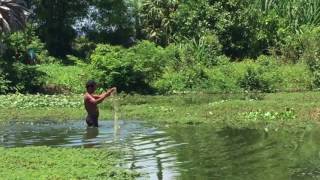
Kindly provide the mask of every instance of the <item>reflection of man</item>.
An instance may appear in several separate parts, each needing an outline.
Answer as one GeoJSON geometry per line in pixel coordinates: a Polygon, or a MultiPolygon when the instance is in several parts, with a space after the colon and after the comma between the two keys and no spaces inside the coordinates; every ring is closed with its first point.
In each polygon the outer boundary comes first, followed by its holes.
{"type": "Polygon", "coordinates": [[[86,89],[87,91],[85,95],[84,96],[84,102],[85,108],[88,114],[86,120],[87,125],[89,126],[98,127],[98,124],[99,110],[97,105],[104,101],[105,99],[106,98],[111,95],[112,92],[116,91],[116,88],[114,87],[108,90],[100,95],[94,95],[94,93],[97,87],[96,82],[92,80],[91,80],[86,83],[86,89]]]}
{"type": "Polygon", "coordinates": [[[83,137],[84,143],[85,141],[84,146],[86,148],[92,148],[99,144],[97,140],[89,140],[91,139],[95,139],[99,134],[99,129],[97,128],[93,128],[87,127],[86,132],[83,137]],[[90,141],[87,141],[88,140],[90,141]]]}
{"type": "Polygon", "coordinates": [[[86,130],[85,138],[86,140],[91,139],[93,139],[97,137],[99,133],[99,129],[97,128],[89,128],[89,126],[86,130]]]}

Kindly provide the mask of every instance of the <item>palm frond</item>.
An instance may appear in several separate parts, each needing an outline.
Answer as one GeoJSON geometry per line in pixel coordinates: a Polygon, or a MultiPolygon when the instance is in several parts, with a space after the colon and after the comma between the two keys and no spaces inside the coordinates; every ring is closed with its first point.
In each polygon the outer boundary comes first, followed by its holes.
{"type": "Polygon", "coordinates": [[[27,18],[30,13],[26,7],[26,5],[25,1],[21,0],[0,0],[0,32],[8,32],[17,30],[22,28],[26,25],[27,18]]]}

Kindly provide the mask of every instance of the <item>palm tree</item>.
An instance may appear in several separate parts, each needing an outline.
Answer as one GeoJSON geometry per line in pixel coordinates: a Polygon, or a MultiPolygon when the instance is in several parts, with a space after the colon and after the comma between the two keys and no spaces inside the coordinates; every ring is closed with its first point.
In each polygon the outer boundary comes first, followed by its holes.
{"type": "Polygon", "coordinates": [[[21,0],[0,0],[0,32],[9,32],[21,29],[25,26],[29,12],[27,8],[26,9],[26,5],[25,1],[21,0]]]}

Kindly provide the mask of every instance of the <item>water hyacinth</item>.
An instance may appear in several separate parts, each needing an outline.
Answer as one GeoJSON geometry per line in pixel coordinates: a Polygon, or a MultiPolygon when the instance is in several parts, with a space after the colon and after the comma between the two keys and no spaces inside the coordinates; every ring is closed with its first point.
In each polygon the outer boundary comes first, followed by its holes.
{"type": "Polygon", "coordinates": [[[240,113],[240,116],[244,118],[245,121],[254,122],[260,121],[267,122],[280,120],[285,121],[296,119],[296,115],[295,111],[291,108],[286,108],[286,110],[282,112],[271,112],[269,111],[265,112],[261,110],[250,112],[240,113]]]}
{"type": "Polygon", "coordinates": [[[1,95],[0,98],[0,107],[3,108],[17,108],[19,109],[36,108],[78,108],[82,107],[83,103],[82,102],[82,96],[80,95],[71,95],[73,96],[67,95],[69,96],[63,95],[38,95],[40,94],[34,95],[33,95],[11,94],[13,95],[1,95]]]}

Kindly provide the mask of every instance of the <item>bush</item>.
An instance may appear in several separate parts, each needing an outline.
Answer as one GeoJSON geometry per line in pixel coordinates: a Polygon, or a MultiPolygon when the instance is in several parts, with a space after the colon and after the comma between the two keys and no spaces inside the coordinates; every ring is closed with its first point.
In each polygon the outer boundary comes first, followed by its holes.
{"type": "Polygon", "coordinates": [[[6,79],[5,75],[0,71],[0,94],[4,94],[8,92],[9,90],[9,85],[10,81],[6,79]]]}
{"type": "Polygon", "coordinates": [[[206,72],[208,68],[221,64],[227,63],[229,59],[223,56],[219,56],[221,48],[216,37],[214,36],[208,36],[208,40],[204,38],[199,40],[199,42],[187,40],[181,44],[172,44],[165,49],[165,58],[169,59],[166,69],[160,78],[152,84],[160,93],[171,93],[175,92],[199,90],[203,91],[209,89],[209,78],[206,72]]]}
{"type": "Polygon", "coordinates": [[[313,80],[313,75],[306,64],[301,62],[301,63],[296,64],[292,64],[282,65],[279,69],[279,76],[281,76],[282,82],[280,83],[278,88],[282,91],[304,91],[309,90],[312,88],[313,80]]]}
{"type": "Polygon", "coordinates": [[[6,60],[11,59],[15,60],[17,62],[28,64],[43,63],[47,63],[51,62],[56,59],[52,57],[48,56],[48,52],[45,48],[45,44],[41,42],[38,36],[36,36],[35,31],[31,26],[27,26],[27,28],[23,31],[18,31],[13,33],[5,38],[5,44],[7,45],[7,49],[5,55],[4,53],[4,57],[6,60]],[[31,51],[35,53],[36,57],[36,62],[31,61],[30,53],[31,51]]]}
{"type": "Polygon", "coordinates": [[[85,82],[90,79],[92,78],[88,65],[81,65],[69,66],[61,65],[56,63],[54,64],[44,64],[37,67],[37,70],[42,72],[46,74],[46,76],[42,78],[44,82],[43,89],[44,93],[54,94],[59,93],[83,93],[85,90],[85,82]]]}
{"type": "Polygon", "coordinates": [[[320,27],[319,27],[306,31],[302,36],[302,42],[304,49],[302,56],[303,60],[308,64],[309,68],[313,74],[313,85],[316,89],[320,87],[320,27]]]}
{"type": "Polygon", "coordinates": [[[269,82],[265,81],[262,77],[258,69],[252,68],[254,67],[249,67],[246,72],[243,78],[239,80],[240,87],[248,91],[258,91],[269,92],[270,90],[270,86],[269,82]]]}
{"type": "Polygon", "coordinates": [[[74,53],[76,56],[89,61],[91,53],[93,52],[96,47],[96,45],[95,43],[90,41],[88,38],[82,36],[75,39],[72,45],[74,52],[74,53]]]}
{"type": "Polygon", "coordinates": [[[271,57],[264,56],[260,56],[257,60],[255,66],[248,66],[245,72],[244,76],[239,79],[239,83],[240,87],[247,91],[254,91],[269,92],[273,92],[277,90],[279,89],[277,89],[280,85],[282,81],[282,79],[280,75],[279,74],[280,70],[279,68],[280,64],[277,61],[277,60],[271,57]]]}
{"type": "Polygon", "coordinates": [[[239,76],[242,76],[241,68],[242,64],[238,63],[236,65],[233,63],[229,63],[221,65],[220,65],[213,68],[207,70],[209,87],[208,91],[216,93],[222,93],[220,92],[227,93],[236,92],[240,92],[241,89],[238,84],[237,80],[239,76]]]}
{"type": "Polygon", "coordinates": [[[152,82],[156,80],[162,73],[163,69],[166,65],[166,59],[164,55],[164,50],[160,47],[158,47],[154,44],[146,41],[142,41],[135,46],[129,49],[126,49],[119,46],[101,45],[103,44],[98,45],[94,52],[92,53],[91,58],[93,69],[96,72],[95,75],[99,81],[104,87],[113,86],[117,86],[120,91],[130,92],[149,93],[154,91],[153,87],[151,86],[152,82]]]}
{"type": "Polygon", "coordinates": [[[33,93],[35,93],[39,92],[44,83],[42,80],[45,75],[45,74],[37,70],[35,66],[30,66],[20,63],[14,63],[12,64],[6,65],[5,72],[7,74],[6,79],[7,84],[9,88],[8,87],[8,92],[33,93]]]}
{"type": "Polygon", "coordinates": [[[203,91],[207,89],[208,89],[208,77],[206,73],[203,68],[199,67],[195,67],[193,68],[180,70],[179,72],[169,70],[165,71],[162,77],[157,81],[153,84],[161,94],[169,93],[198,90],[203,91]]]}

